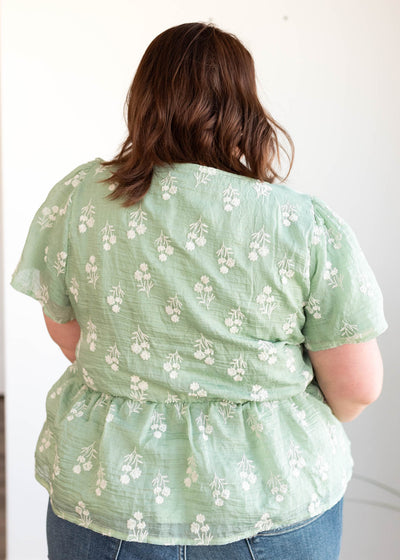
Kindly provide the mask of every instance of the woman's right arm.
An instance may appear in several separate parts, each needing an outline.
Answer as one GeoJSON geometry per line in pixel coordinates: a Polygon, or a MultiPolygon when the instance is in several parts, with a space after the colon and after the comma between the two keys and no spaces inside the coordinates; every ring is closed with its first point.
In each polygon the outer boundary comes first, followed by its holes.
{"type": "Polygon", "coordinates": [[[380,351],[376,339],[363,343],[347,344],[326,350],[316,351],[308,351],[314,370],[315,376],[328,404],[337,418],[342,422],[348,422],[354,419],[370,404],[378,398],[382,390],[383,374],[383,366],[380,351]]]}

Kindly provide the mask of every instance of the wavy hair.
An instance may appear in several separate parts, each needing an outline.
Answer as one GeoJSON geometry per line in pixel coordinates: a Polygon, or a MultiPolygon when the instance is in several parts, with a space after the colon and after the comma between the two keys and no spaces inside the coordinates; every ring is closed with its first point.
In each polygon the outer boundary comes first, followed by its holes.
{"type": "Polygon", "coordinates": [[[150,186],[154,167],[180,163],[196,163],[272,183],[287,178],[292,168],[294,147],[291,137],[262,106],[257,95],[255,70],[252,56],[236,36],[222,31],[213,24],[197,23],[186,23],[168,29],[160,34],[150,43],[141,60],[127,95],[125,106],[128,135],[119,152],[112,160],[104,162],[104,166],[115,166],[111,175],[104,181],[118,184],[109,198],[121,199],[124,206],[133,205],[144,197],[150,186]],[[288,156],[290,166],[287,175],[282,179],[275,166],[281,166],[280,153],[281,149],[288,156]],[[279,143],[278,133],[283,134],[290,146],[290,153],[279,143]]]}

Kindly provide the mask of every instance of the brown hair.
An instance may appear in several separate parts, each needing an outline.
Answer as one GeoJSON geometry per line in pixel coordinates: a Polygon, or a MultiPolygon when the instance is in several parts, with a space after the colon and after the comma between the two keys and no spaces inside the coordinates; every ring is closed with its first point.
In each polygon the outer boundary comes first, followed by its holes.
{"type": "Polygon", "coordinates": [[[222,31],[212,24],[186,23],[166,30],[157,36],[147,48],[138,67],[126,99],[128,136],[114,159],[104,162],[105,166],[115,165],[112,175],[104,181],[118,183],[111,195],[112,199],[123,198],[123,206],[129,206],[142,199],[150,187],[154,166],[178,163],[194,163],[269,182],[286,179],[292,167],[294,147],[289,135],[262,106],[257,96],[254,62],[249,52],[235,36],[222,31]],[[290,166],[287,175],[282,179],[274,168],[275,158],[280,166],[280,149],[288,156],[290,166]],[[290,146],[291,155],[279,144],[278,131],[285,136],[290,146]]]}

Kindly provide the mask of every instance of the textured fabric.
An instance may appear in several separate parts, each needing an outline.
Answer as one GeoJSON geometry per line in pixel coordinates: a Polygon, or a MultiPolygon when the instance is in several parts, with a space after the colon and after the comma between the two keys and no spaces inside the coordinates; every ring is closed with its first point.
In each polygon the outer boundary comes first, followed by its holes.
{"type": "Polygon", "coordinates": [[[342,519],[343,499],[329,510],[306,521],[295,524],[280,530],[262,531],[253,537],[222,545],[193,546],[177,545],[156,545],[147,543],[129,542],[105,536],[62,519],[54,514],[49,500],[47,517],[48,560],[216,560],[339,560],[342,531],[342,519]]]}
{"type": "Polygon", "coordinates": [[[380,290],[350,228],[319,199],[298,193],[284,185],[274,185],[193,164],[180,164],[156,169],[150,190],[140,204],[127,208],[106,198],[113,186],[98,182],[109,174],[99,158],[76,168],[53,188],[33,220],[25,248],[12,282],[15,288],[39,300],[49,318],[61,323],[76,318],[82,330],[75,361],[48,392],[47,417],[36,448],[36,477],[49,491],[55,513],[74,523],[120,539],[162,544],[198,545],[223,544],[304,520],[330,508],[342,497],[351,475],[352,465],[349,442],[339,421],[333,416],[313,378],[313,371],[305,347],[316,350],[372,339],[386,329],[380,290]]]}

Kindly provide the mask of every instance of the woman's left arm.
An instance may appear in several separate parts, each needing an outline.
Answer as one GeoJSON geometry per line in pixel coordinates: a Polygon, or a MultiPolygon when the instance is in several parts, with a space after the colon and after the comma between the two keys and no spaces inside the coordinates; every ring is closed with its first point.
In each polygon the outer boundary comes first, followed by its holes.
{"type": "Polygon", "coordinates": [[[44,314],[45,323],[50,336],[56,343],[67,358],[72,362],[74,362],[76,358],[75,353],[76,347],[80,337],[80,327],[77,321],[73,320],[62,324],[54,321],[44,314]]]}

